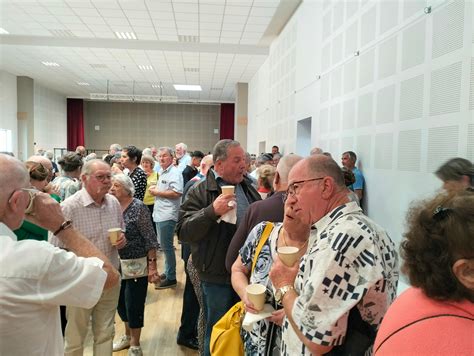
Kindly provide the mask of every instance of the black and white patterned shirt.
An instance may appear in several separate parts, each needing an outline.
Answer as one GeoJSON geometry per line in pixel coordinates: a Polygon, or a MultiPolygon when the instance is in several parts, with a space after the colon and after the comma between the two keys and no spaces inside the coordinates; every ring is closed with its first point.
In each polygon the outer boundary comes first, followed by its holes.
{"type": "Polygon", "coordinates": [[[147,176],[145,172],[139,167],[136,167],[133,171],[129,173],[129,177],[130,177],[134,185],[135,190],[134,197],[138,199],[139,200],[143,201],[146,189],[147,181],[147,176]]]}
{"type": "MultiPolygon", "coordinates": [[[[357,305],[363,320],[378,328],[386,311],[396,296],[398,277],[398,258],[395,246],[384,230],[363,214],[361,209],[353,201],[334,209],[315,224],[310,236],[308,253],[303,256],[295,283],[295,289],[298,295],[293,307],[292,316],[299,329],[308,339],[317,344],[325,346],[343,344],[346,332],[347,320],[350,309],[357,305]]],[[[282,355],[311,355],[310,351],[301,342],[286,318],[284,319],[282,331],[282,355]]]]}

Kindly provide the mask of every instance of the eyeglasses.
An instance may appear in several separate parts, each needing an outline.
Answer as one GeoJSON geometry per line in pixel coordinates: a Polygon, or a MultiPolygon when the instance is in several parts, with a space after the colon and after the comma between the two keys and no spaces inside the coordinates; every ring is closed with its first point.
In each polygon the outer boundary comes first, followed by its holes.
{"type": "Polygon", "coordinates": [[[91,176],[96,178],[98,181],[103,182],[107,179],[107,180],[111,180],[112,176],[113,175],[109,174],[107,175],[91,175],[91,176]]]}
{"type": "Polygon", "coordinates": [[[286,191],[283,195],[283,201],[286,201],[290,196],[294,197],[297,193],[298,189],[303,183],[311,181],[315,181],[324,179],[324,177],[317,177],[319,178],[314,178],[297,181],[289,185],[286,191]]]}
{"type": "Polygon", "coordinates": [[[32,214],[33,210],[33,204],[35,197],[40,191],[33,187],[31,188],[20,188],[13,191],[10,197],[9,202],[11,201],[11,198],[15,192],[19,190],[23,191],[28,192],[29,196],[29,201],[26,209],[25,210],[25,214],[32,214]]]}

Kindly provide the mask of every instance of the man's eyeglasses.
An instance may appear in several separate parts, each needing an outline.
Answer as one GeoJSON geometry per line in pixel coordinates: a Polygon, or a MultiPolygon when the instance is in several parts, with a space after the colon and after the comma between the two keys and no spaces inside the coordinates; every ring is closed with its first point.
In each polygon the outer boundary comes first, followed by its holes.
{"type": "Polygon", "coordinates": [[[319,178],[314,178],[297,181],[296,181],[289,185],[286,191],[283,195],[283,201],[286,201],[290,196],[294,197],[297,193],[298,192],[298,188],[302,186],[303,183],[311,181],[315,181],[324,179],[324,177],[317,177],[319,178]]]}
{"type": "Polygon", "coordinates": [[[111,180],[112,176],[113,175],[109,174],[107,175],[91,175],[91,176],[96,178],[98,181],[103,182],[107,179],[107,180],[111,180]]]}
{"type": "Polygon", "coordinates": [[[25,214],[31,214],[33,211],[33,204],[35,197],[40,191],[37,189],[33,187],[29,188],[20,188],[16,190],[14,190],[9,200],[10,203],[11,198],[15,192],[19,190],[27,192],[29,195],[29,201],[26,209],[25,210],[25,214]]]}

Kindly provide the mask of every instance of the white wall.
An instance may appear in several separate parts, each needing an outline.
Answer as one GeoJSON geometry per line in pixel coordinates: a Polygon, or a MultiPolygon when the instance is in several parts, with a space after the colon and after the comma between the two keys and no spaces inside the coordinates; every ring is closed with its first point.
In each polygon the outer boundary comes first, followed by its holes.
{"type": "Polygon", "coordinates": [[[40,148],[48,150],[55,148],[60,148],[67,147],[67,97],[40,85],[35,82],[34,87],[34,139],[36,143],[35,148],[38,149],[40,148]]]}
{"type": "Polygon", "coordinates": [[[13,152],[16,156],[18,151],[17,128],[17,83],[16,76],[4,71],[0,71],[0,129],[12,130],[12,146],[13,152]]]}
{"type": "Polygon", "coordinates": [[[249,111],[248,150],[256,153],[258,142],[266,140],[268,152],[273,144],[279,145],[283,153],[295,152],[296,120],[312,117],[312,146],[319,146],[330,152],[339,163],[342,151],[351,150],[356,152],[367,183],[367,211],[372,218],[388,230],[393,239],[399,243],[403,233],[405,215],[409,204],[412,200],[431,194],[441,186],[432,172],[449,157],[460,156],[474,161],[474,49],[473,2],[432,0],[432,13],[424,14],[425,0],[347,1],[304,1],[270,49],[270,56],[249,84],[249,111]]]}

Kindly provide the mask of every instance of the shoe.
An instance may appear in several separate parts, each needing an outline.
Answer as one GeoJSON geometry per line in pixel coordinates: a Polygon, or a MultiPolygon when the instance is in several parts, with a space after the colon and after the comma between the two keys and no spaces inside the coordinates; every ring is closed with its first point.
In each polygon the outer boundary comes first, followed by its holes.
{"type": "Polygon", "coordinates": [[[164,273],[162,274],[160,274],[160,280],[162,281],[166,279],[166,274],[164,273]]]}
{"type": "Polygon", "coordinates": [[[119,339],[121,340],[118,341],[113,343],[113,350],[114,352],[118,351],[123,350],[130,347],[130,336],[124,335],[119,339]]]}
{"type": "Polygon", "coordinates": [[[182,339],[178,338],[177,340],[177,344],[194,350],[198,350],[199,348],[199,344],[197,339],[196,338],[188,339],[182,339]]]}
{"type": "Polygon", "coordinates": [[[169,288],[176,287],[177,283],[177,280],[170,280],[166,278],[160,282],[159,286],[155,284],[155,289],[165,289],[169,288]]]}
{"type": "Polygon", "coordinates": [[[131,346],[128,351],[128,356],[143,356],[143,354],[142,350],[140,346],[131,346]]]}

